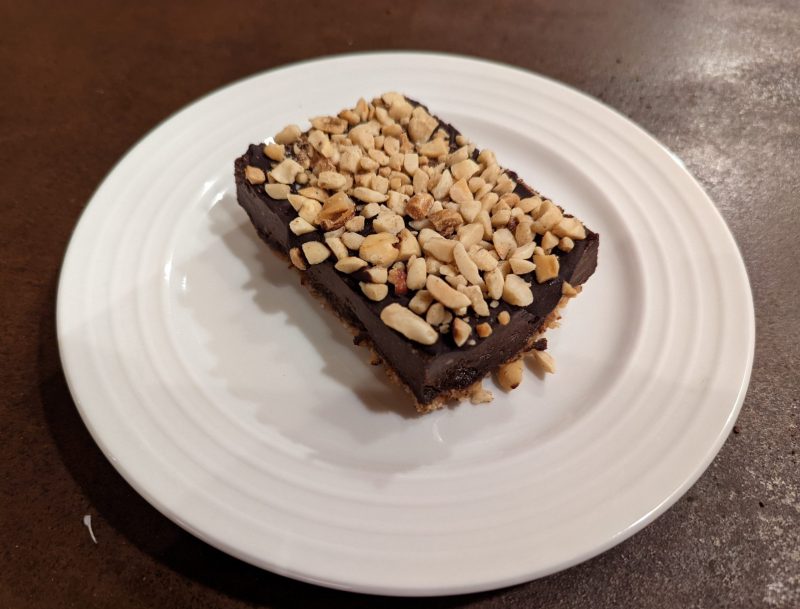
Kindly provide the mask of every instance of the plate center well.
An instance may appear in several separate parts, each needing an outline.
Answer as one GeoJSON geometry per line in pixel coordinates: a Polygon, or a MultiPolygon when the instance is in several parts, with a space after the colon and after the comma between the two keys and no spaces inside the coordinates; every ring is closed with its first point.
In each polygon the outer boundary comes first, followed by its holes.
{"type": "Polygon", "coordinates": [[[537,142],[485,122],[462,116],[450,119],[496,152],[503,164],[516,169],[537,188],[583,218],[589,226],[601,233],[600,265],[581,296],[566,309],[564,328],[547,333],[559,367],[558,374],[541,378],[530,368],[521,387],[507,395],[489,379],[484,383],[496,394],[493,404],[474,406],[467,402],[420,418],[405,393],[387,380],[381,368],[368,365],[368,352],[352,345],[352,335],[300,285],[298,275],[261,242],[235,199],[234,186],[221,167],[216,185],[194,201],[175,233],[172,270],[165,283],[169,330],[180,357],[221,415],[232,419],[272,449],[277,446],[329,464],[360,470],[390,473],[430,467],[443,462],[465,466],[501,455],[513,456],[555,438],[593,408],[607,391],[637,340],[644,287],[629,249],[631,241],[609,202],[576,167],[537,142]]]}

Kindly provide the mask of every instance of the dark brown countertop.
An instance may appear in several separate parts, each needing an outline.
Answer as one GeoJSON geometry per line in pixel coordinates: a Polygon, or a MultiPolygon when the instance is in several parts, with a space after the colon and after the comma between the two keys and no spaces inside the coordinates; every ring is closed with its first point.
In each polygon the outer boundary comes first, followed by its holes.
{"type": "Polygon", "coordinates": [[[0,607],[357,607],[374,606],[485,607],[800,607],[800,469],[797,456],[800,401],[800,263],[791,246],[800,228],[800,12],[794,1],[572,2],[333,3],[328,7],[257,2],[107,3],[78,0],[68,3],[2,2],[0,45],[0,164],[4,198],[0,261],[2,342],[0,346],[0,457],[3,463],[0,517],[0,607]],[[473,54],[535,70],[595,95],[639,123],[679,155],[716,202],[738,241],[750,275],[756,307],[757,341],[752,381],[737,427],[709,469],[683,499],[647,529],[597,558],[559,574],[510,589],[469,596],[414,601],[357,596],[299,583],[252,568],[198,541],[156,512],[121,479],[93,442],[79,418],[62,376],[55,339],[54,308],[58,270],[70,233],[93,190],[119,157],[153,126],[198,96],[243,76],[289,62],[327,54],[386,48],[423,49],[473,54]],[[93,544],[81,519],[90,513],[99,544],[93,544]]]}

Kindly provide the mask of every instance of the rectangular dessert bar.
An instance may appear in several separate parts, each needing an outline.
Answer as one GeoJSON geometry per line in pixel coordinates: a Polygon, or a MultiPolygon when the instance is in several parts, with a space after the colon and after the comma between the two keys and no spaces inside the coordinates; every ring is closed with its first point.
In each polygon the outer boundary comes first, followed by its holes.
{"type": "Polygon", "coordinates": [[[355,343],[371,347],[392,377],[411,393],[420,412],[432,410],[451,400],[470,396],[475,403],[492,399],[480,384],[485,375],[496,371],[501,386],[511,390],[521,382],[523,355],[533,354],[548,372],[555,369],[542,334],[559,319],[559,311],[596,269],[599,236],[498,163],[491,150],[479,150],[450,125],[430,113],[426,107],[397,93],[388,93],[333,116],[315,117],[307,131],[290,124],[266,144],[254,144],[235,162],[236,196],[262,239],[301,271],[301,281],[356,333],[355,343]]]}

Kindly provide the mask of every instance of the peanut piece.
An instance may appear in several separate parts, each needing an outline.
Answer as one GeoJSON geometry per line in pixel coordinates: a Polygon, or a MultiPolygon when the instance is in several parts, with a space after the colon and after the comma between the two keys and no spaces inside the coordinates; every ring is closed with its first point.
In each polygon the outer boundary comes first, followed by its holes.
{"type": "Polygon", "coordinates": [[[449,170],[445,170],[434,187],[430,191],[434,198],[441,201],[447,195],[454,184],[452,176],[449,170]]]}
{"type": "Polygon", "coordinates": [[[464,345],[471,334],[472,331],[471,326],[459,318],[454,318],[452,326],[452,332],[454,341],[459,348],[464,345]]]}
{"type": "Polygon", "coordinates": [[[372,267],[364,270],[359,273],[358,278],[363,282],[367,283],[382,284],[387,283],[388,277],[388,272],[386,267],[372,267]]]}
{"type": "Polygon", "coordinates": [[[466,287],[468,284],[467,280],[465,279],[463,275],[457,274],[459,275],[446,276],[445,279],[448,284],[452,287],[456,289],[462,287],[466,287]]]}
{"type": "Polygon", "coordinates": [[[509,260],[509,261],[512,272],[517,275],[521,275],[529,273],[536,269],[536,265],[529,260],[517,259],[518,258],[513,258],[509,260]]]}
{"type": "Polygon", "coordinates": [[[377,124],[366,123],[355,126],[351,129],[348,135],[350,140],[355,144],[361,147],[365,150],[373,149],[375,145],[374,137],[378,131],[377,124]]]}
{"type": "Polygon", "coordinates": [[[407,281],[407,275],[405,269],[401,267],[397,268],[393,267],[388,273],[387,279],[388,283],[394,286],[394,291],[396,295],[403,295],[408,292],[407,281]]]}
{"type": "Polygon", "coordinates": [[[408,197],[395,190],[388,191],[388,199],[385,205],[395,213],[401,216],[406,215],[408,197]]]}
{"type": "Polygon", "coordinates": [[[409,259],[413,256],[421,256],[421,249],[417,239],[408,229],[404,228],[399,232],[398,236],[400,240],[399,245],[399,259],[404,261],[409,259]]]}
{"type": "Polygon", "coordinates": [[[493,214],[491,218],[491,223],[494,228],[499,228],[504,227],[509,224],[511,217],[511,213],[509,209],[500,209],[493,214]]]}
{"type": "Polygon", "coordinates": [[[357,215],[349,219],[345,224],[346,230],[357,233],[363,230],[365,225],[365,217],[361,215],[357,215]]]}
{"type": "Polygon", "coordinates": [[[291,193],[287,195],[287,198],[294,210],[298,212],[307,201],[316,201],[315,199],[311,199],[307,197],[297,194],[291,193]]]}
{"type": "Polygon", "coordinates": [[[324,203],[328,200],[329,196],[323,189],[313,186],[308,186],[298,190],[298,195],[308,198],[314,199],[322,203],[324,203]]]}
{"type": "Polygon", "coordinates": [[[413,176],[419,167],[419,155],[416,153],[408,153],[404,155],[403,162],[403,169],[409,176],[413,176]]]}
{"type": "Polygon", "coordinates": [[[329,134],[343,134],[347,128],[347,121],[341,118],[337,118],[329,116],[314,117],[310,121],[313,127],[316,129],[329,134]]]}
{"type": "Polygon", "coordinates": [[[340,227],[340,228],[329,231],[324,232],[324,239],[330,239],[335,237],[339,238],[343,235],[345,231],[344,227],[340,227]]]}
{"type": "Polygon", "coordinates": [[[489,323],[484,322],[476,326],[476,331],[477,335],[481,338],[486,338],[492,334],[492,329],[489,323]]]}
{"type": "Polygon", "coordinates": [[[562,284],[562,295],[568,297],[566,298],[571,298],[577,296],[578,290],[569,283],[565,281],[562,284]]]}
{"type": "Polygon", "coordinates": [[[371,158],[362,156],[359,160],[358,164],[361,169],[368,172],[374,172],[378,170],[380,166],[378,162],[371,158]]]}
{"type": "MultiPolygon", "coordinates": [[[[463,347],[472,332],[472,329],[469,324],[457,316],[453,321],[453,340],[458,347],[463,347]]],[[[472,344],[476,341],[473,341],[469,344],[472,344]]]]}
{"type": "Polygon", "coordinates": [[[501,173],[501,169],[496,163],[492,163],[487,165],[485,170],[481,173],[480,177],[488,184],[490,184],[494,187],[501,173]]]}
{"type": "Polygon", "coordinates": [[[317,182],[318,187],[330,190],[339,190],[345,187],[347,181],[344,175],[341,174],[334,171],[323,171],[318,175],[317,182]]]}
{"type": "Polygon", "coordinates": [[[365,260],[372,265],[388,267],[396,261],[399,255],[398,249],[393,246],[398,242],[398,238],[390,233],[376,233],[366,236],[359,249],[359,257],[365,260]]]}
{"type": "Polygon", "coordinates": [[[376,106],[375,111],[375,117],[378,122],[382,125],[388,125],[393,123],[395,121],[389,117],[388,112],[384,107],[380,106],[376,106]]]}
{"type": "Polygon", "coordinates": [[[510,304],[523,307],[530,305],[533,301],[533,295],[529,284],[515,274],[508,274],[505,279],[502,296],[503,300],[510,304]]]}
{"type": "Polygon", "coordinates": [[[385,284],[380,284],[360,282],[359,285],[364,295],[371,300],[378,302],[384,299],[388,294],[388,286],[385,284]]]}
{"type": "Polygon", "coordinates": [[[491,212],[495,205],[498,201],[498,195],[495,193],[488,193],[479,199],[482,205],[482,210],[488,213],[491,212]]]}
{"type": "Polygon", "coordinates": [[[439,274],[443,277],[447,278],[448,277],[454,277],[458,274],[455,267],[449,264],[441,264],[439,270],[439,274]]]}
{"type": "Polygon", "coordinates": [[[446,323],[450,323],[453,317],[451,313],[445,309],[441,303],[435,302],[429,307],[425,318],[426,322],[434,326],[439,326],[446,323]]]}
{"type": "Polygon", "coordinates": [[[548,353],[546,351],[534,350],[532,354],[534,360],[541,368],[545,373],[556,373],[556,366],[554,358],[548,353]]]}
{"type": "Polygon", "coordinates": [[[413,189],[415,194],[423,193],[428,191],[428,186],[430,179],[428,173],[421,169],[418,169],[415,173],[412,179],[413,189]]]}
{"type": "Polygon", "coordinates": [[[298,212],[299,216],[311,224],[316,224],[317,220],[316,219],[321,210],[322,206],[318,201],[311,199],[306,199],[302,204],[298,212]]]}
{"type": "Polygon", "coordinates": [[[341,239],[344,244],[348,249],[357,251],[359,249],[365,238],[364,236],[358,233],[352,232],[346,232],[342,235],[341,239]]]}
{"type": "Polygon", "coordinates": [[[458,182],[462,180],[468,180],[479,171],[480,166],[471,159],[468,158],[454,164],[449,168],[455,180],[458,182]]]}
{"type": "Polygon", "coordinates": [[[245,177],[248,182],[255,185],[259,184],[263,184],[266,180],[266,176],[263,170],[257,167],[249,165],[245,167],[245,177]]]}
{"type": "Polygon", "coordinates": [[[481,163],[487,166],[496,164],[496,157],[494,152],[490,149],[483,149],[479,154],[477,158],[479,163],[481,163]]]}
{"type": "Polygon", "coordinates": [[[402,217],[392,212],[388,212],[377,215],[379,216],[373,221],[373,229],[379,233],[389,233],[396,235],[405,228],[405,223],[402,217]]]}
{"type": "Polygon", "coordinates": [[[339,117],[346,120],[350,126],[354,126],[361,122],[361,119],[358,113],[351,109],[346,109],[339,113],[339,117]]]}
{"type": "Polygon", "coordinates": [[[510,257],[510,259],[514,259],[525,260],[530,259],[533,254],[536,247],[535,243],[531,242],[523,246],[516,247],[510,257]]]}
{"type": "Polygon", "coordinates": [[[297,235],[301,235],[316,231],[316,227],[312,224],[300,217],[296,217],[289,223],[289,227],[293,234],[297,235]]]}
{"type": "Polygon", "coordinates": [[[384,151],[390,156],[389,165],[395,170],[399,171],[402,167],[404,156],[403,154],[399,152],[400,146],[399,140],[395,137],[387,136],[384,141],[384,151]]]}
{"type": "Polygon", "coordinates": [[[457,203],[461,204],[469,202],[473,200],[472,194],[465,179],[459,179],[453,184],[449,190],[450,198],[457,203]]]}
{"type": "Polygon", "coordinates": [[[502,365],[498,370],[497,376],[498,382],[502,388],[508,391],[512,390],[519,386],[522,380],[522,375],[523,371],[522,360],[520,359],[502,365]]]}
{"type": "MultiPolygon", "coordinates": [[[[389,179],[381,175],[377,175],[372,177],[370,185],[370,188],[375,191],[388,196],[389,184],[389,179]]],[[[388,168],[381,168],[381,173],[388,171],[388,168]]]]}
{"type": "Polygon", "coordinates": [[[504,280],[507,275],[512,272],[509,261],[498,261],[498,269],[500,270],[504,280]]]}
{"type": "Polygon", "coordinates": [[[470,190],[476,198],[480,198],[474,195],[482,190],[481,189],[487,188],[482,194],[485,194],[491,191],[491,186],[486,184],[486,183],[480,176],[470,177],[467,181],[470,190]]]}
{"type": "Polygon", "coordinates": [[[421,107],[416,107],[412,112],[408,126],[408,135],[411,141],[416,144],[422,143],[428,141],[439,123],[421,107]]]}
{"type": "Polygon", "coordinates": [[[295,180],[296,175],[303,171],[303,167],[298,163],[292,159],[287,158],[272,169],[268,174],[277,182],[283,184],[292,184],[295,180]]]}
{"type": "Polygon", "coordinates": [[[331,252],[325,245],[317,241],[309,241],[302,244],[302,249],[306,259],[310,265],[313,265],[321,263],[329,257],[331,252]]]}
{"type": "Polygon", "coordinates": [[[422,227],[417,237],[418,241],[424,249],[425,244],[432,239],[439,239],[442,237],[437,232],[432,229],[427,227],[422,227]]]}
{"type": "Polygon", "coordinates": [[[492,299],[497,300],[501,298],[503,293],[504,285],[505,284],[503,275],[499,267],[485,273],[484,278],[487,290],[487,295],[492,299]]]}
{"type": "Polygon", "coordinates": [[[514,232],[515,239],[518,247],[524,246],[533,241],[533,237],[530,226],[530,221],[525,222],[519,222],[514,232]]]}
{"type": "Polygon", "coordinates": [[[448,238],[453,235],[456,231],[464,222],[463,218],[457,211],[450,209],[442,209],[441,211],[430,213],[428,217],[437,232],[444,237],[448,238]]]}
{"type": "Polygon", "coordinates": [[[496,251],[501,259],[506,259],[508,255],[516,249],[516,241],[512,233],[508,229],[502,228],[495,231],[492,236],[492,240],[496,251]]]}
{"type": "Polygon", "coordinates": [[[402,334],[409,339],[429,346],[438,340],[438,333],[427,322],[410,310],[397,303],[392,303],[383,309],[380,316],[383,323],[402,334]]]}
{"type": "Polygon", "coordinates": [[[329,249],[334,253],[335,257],[339,260],[349,257],[349,251],[343,243],[340,238],[336,237],[326,238],[326,243],[329,249]]]}
{"type": "Polygon", "coordinates": [[[423,251],[430,254],[438,260],[445,263],[453,261],[453,249],[457,242],[442,238],[443,237],[436,237],[438,238],[426,240],[422,245],[423,251]]]}
{"type": "Polygon", "coordinates": [[[352,218],[355,212],[355,204],[344,192],[340,191],[328,198],[322,206],[317,218],[317,222],[324,231],[328,231],[343,228],[347,221],[352,218]]]}
{"type": "Polygon", "coordinates": [[[475,200],[471,200],[460,204],[459,207],[459,211],[465,222],[470,223],[475,221],[482,208],[481,203],[475,200]]]}
{"type": "Polygon", "coordinates": [[[451,309],[458,309],[462,307],[466,307],[471,304],[470,300],[466,295],[461,293],[454,289],[439,277],[432,275],[428,275],[426,282],[426,287],[436,300],[440,302],[445,306],[451,309]]]}
{"type": "Polygon", "coordinates": [[[457,233],[457,238],[464,246],[468,251],[474,245],[475,245],[481,241],[483,237],[483,229],[481,225],[476,223],[472,223],[459,227],[457,233]]]}
{"type": "Polygon", "coordinates": [[[307,270],[307,266],[302,254],[299,248],[295,247],[290,249],[289,253],[290,259],[293,265],[300,270],[304,271],[307,270]]]}
{"type": "Polygon", "coordinates": [[[264,146],[263,149],[264,154],[270,159],[277,162],[284,160],[285,154],[285,147],[282,145],[271,143],[264,146]]]}
{"type": "Polygon", "coordinates": [[[270,183],[265,185],[265,193],[271,198],[277,200],[283,200],[287,199],[291,192],[290,186],[286,184],[270,183]]]}
{"type": "Polygon", "coordinates": [[[535,254],[533,260],[536,265],[536,278],[538,283],[542,283],[558,276],[559,270],[559,261],[556,255],[535,254]]]}
{"type": "Polygon", "coordinates": [[[358,187],[353,190],[353,196],[358,199],[366,203],[380,203],[386,201],[388,197],[387,195],[364,187],[358,187]]]}
{"type": "Polygon", "coordinates": [[[361,152],[359,147],[355,146],[351,146],[342,151],[339,160],[339,170],[353,174],[355,174],[357,171],[361,157],[361,152]]]}
{"type": "Polygon", "coordinates": [[[432,304],[434,300],[431,294],[426,290],[419,290],[409,302],[409,308],[414,312],[420,315],[424,314],[432,304]]]}
{"type": "Polygon", "coordinates": [[[370,108],[367,102],[362,98],[360,98],[357,103],[355,110],[360,116],[360,121],[364,121],[368,120],[369,116],[370,108]]]}
{"type": "Polygon", "coordinates": [[[317,152],[327,159],[330,159],[334,154],[335,149],[328,136],[320,130],[311,130],[308,135],[308,141],[317,152]]]}
{"type": "Polygon", "coordinates": [[[365,261],[357,257],[349,256],[338,260],[335,265],[335,269],[346,274],[351,274],[364,268],[368,265],[365,261]]]}
{"type": "Polygon", "coordinates": [[[369,203],[362,208],[361,214],[363,217],[368,219],[377,216],[380,212],[380,206],[376,203],[369,203]]]}
{"type": "MultiPolygon", "coordinates": [[[[377,148],[372,149],[368,150],[368,156],[372,159],[377,162],[379,166],[383,167],[388,165],[389,161],[389,157],[381,150],[377,148]]],[[[375,146],[378,146],[379,139],[381,136],[375,138],[375,146]]]]}
{"type": "Polygon", "coordinates": [[[433,197],[427,193],[418,193],[411,197],[406,204],[406,214],[415,220],[421,220],[427,216],[434,202],[433,197]]]}
{"type": "Polygon", "coordinates": [[[503,174],[498,177],[497,182],[492,191],[500,195],[512,192],[516,186],[515,182],[506,174],[503,174]]]}
{"type": "Polygon", "coordinates": [[[469,252],[470,257],[476,265],[479,270],[484,271],[492,271],[498,267],[498,260],[492,256],[490,252],[484,249],[476,248],[475,250],[469,252]]]}
{"type": "Polygon", "coordinates": [[[524,213],[529,214],[536,214],[538,210],[542,203],[542,198],[538,196],[534,196],[523,199],[521,199],[517,205],[524,213]]]}
{"type": "Polygon", "coordinates": [[[299,138],[302,132],[297,125],[292,124],[287,126],[277,134],[274,137],[275,143],[282,145],[291,144],[299,138]]]}
{"type": "MultiPolygon", "coordinates": [[[[560,224],[563,219],[563,214],[557,206],[548,200],[543,202],[536,219],[539,224],[547,230],[553,230],[556,226],[560,224]]],[[[569,235],[564,234],[563,234],[557,236],[567,236],[569,235]]]]}
{"type": "Polygon", "coordinates": [[[420,154],[432,159],[440,158],[448,153],[448,145],[444,138],[437,138],[430,141],[419,146],[418,150],[420,154]]]}
{"type": "Polygon", "coordinates": [[[549,231],[546,231],[544,235],[541,240],[541,247],[546,251],[550,250],[554,247],[559,243],[559,238],[549,231]]]}
{"type": "Polygon", "coordinates": [[[485,389],[482,385],[478,384],[478,386],[473,389],[470,398],[470,402],[475,405],[485,403],[491,402],[493,399],[493,394],[489,391],[485,389]]]}
{"type": "Polygon", "coordinates": [[[457,291],[464,293],[470,299],[472,308],[478,316],[489,316],[489,308],[484,298],[480,287],[475,285],[469,286],[459,286],[457,291]]]}
{"type": "Polygon", "coordinates": [[[477,286],[483,285],[484,283],[476,264],[467,253],[462,243],[457,242],[453,249],[453,259],[459,271],[466,279],[470,283],[477,286]]]}
{"type": "Polygon", "coordinates": [[[586,232],[584,227],[578,219],[573,217],[564,217],[552,230],[557,237],[564,237],[576,240],[582,240],[586,238],[586,232]]]}
{"type": "Polygon", "coordinates": [[[418,257],[408,264],[406,283],[409,289],[416,290],[420,290],[425,287],[427,278],[427,271],[425,259],[418,257]]]}

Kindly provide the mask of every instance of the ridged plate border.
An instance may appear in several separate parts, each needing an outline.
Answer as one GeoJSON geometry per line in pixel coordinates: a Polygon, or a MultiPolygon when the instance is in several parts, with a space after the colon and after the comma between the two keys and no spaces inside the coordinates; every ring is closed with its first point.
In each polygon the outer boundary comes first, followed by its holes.
{"type": "MultiPolygon", "coordinates": [[[[116,468],[150,503],[198,537],[249,562],[298,579],[349,590],[400,595],[451,594],[500,587],[546,575],[589,558],[627,538],[661,514],[691,486],[718,452],[737,416],[749,379],[755,342],[752,298],[741,257],[723,220],[702,189],[669,152],[633,123],[591,98],[551,80],[510,67],[463,57],[416,53],[386,53],[335,57],[283,67],[236,83],[194,103],[155,129],[125,156],[97,190],[77,226],[65,258],[58,293],[58,338],[67,381],[87,428],[116,468]],[[553,350],[593,354],[581,363],[593,398],[587,406],[558,402],[570,379],[534,381],[485,409],[463,405],[419,420],[373,413],[352,398],[339,423],[375,441],[363,441],[363,455],[304,430],[314,424],[320,398],[286,393],[279,379],[256,388],[266,400],[292,400],[302,430],[290,438],[275,420],[215,376],[214,346],[203,345],[205,300],[215,298],[209,267],[236,273],[234,254],[214,248],[216,237],[241,245],[248,229],[232,205],[231,163],[249,141],[262,140],[284,124],[337,109],[384,90],[403,90],[486,145],[468,126],[497,135],[492,145],[500,159],[538,186],[536,167],[527,167],[524,154],[513,164],[511,148],[530,145],[531,155],[555,166],[553,183],[576,181],[594,200],[565,202],[558,192],[545,191],[602,233],[601,267],[583,295],[568,309],[565,329],[555,336],[553,350]],[[617,342],[594,343],[589,329],[625,315],[617,342]],[[224,235],[209,235],[204,219],[219,216],[224,235]],[[393,433],[419,457],[398,456],[393,433]],[[555,405],[546,416],[532,411],[531,400],[555,405]],[[423,438],[439,433],[440,454],[423,438]],[[627,285],[625,298],[607,287],[627,285]]],[[[295,356],[315,360],[301,333],[270,314],[263,318],[295,356]]],[[[219,295],[221,311],[244,295],[233,289],[219,295]]],[[[349,349],[321,337],[315,349],[349,349]]],[[[242,310],[243,323],[259,322],[258,311],[242,310]]],[[[224,343],[234,363],[238,354],[224,343]]],[[[340,400],[353,393],[343,386],[340,400]]]]}

